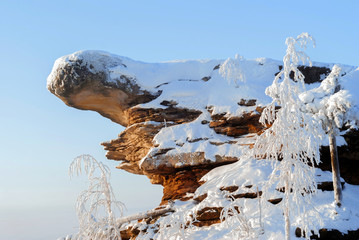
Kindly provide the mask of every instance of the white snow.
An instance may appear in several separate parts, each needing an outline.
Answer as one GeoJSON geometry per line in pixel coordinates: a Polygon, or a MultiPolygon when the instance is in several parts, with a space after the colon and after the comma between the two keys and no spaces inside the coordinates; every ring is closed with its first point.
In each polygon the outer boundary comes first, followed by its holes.
{"type": "Polygon", "coordinates": [[[352,119],[355,119],[357,122],[359,119],[359,93],[359,67],[354,70],[349,72],[347,72],[347,74],[341,78],[341,82],[343,89],[348,90],[351,95],[351,99],[353,104],[352,109],[353,107],[353,111],[350,112],[354,115],[352,115],[352,119]]]}

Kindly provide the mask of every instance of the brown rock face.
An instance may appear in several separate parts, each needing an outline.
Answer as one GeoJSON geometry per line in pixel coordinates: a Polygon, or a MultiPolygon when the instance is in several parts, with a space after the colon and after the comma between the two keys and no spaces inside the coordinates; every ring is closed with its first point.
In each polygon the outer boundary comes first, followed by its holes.
{"type": "Polygon", "coordinates": [[[201,111],[191,109],[179,108],[174,107],[170,106],[171,107],[157,109],[149,108],[133,108],[129,109],[128,114],[128,120],[130,125],[144,122],[151,121],[155,122],[162,123],[168,122],[168,126],[175,124],[179,124],[186,123],[190,122],[196,119],[201,113],[201,111]]]}
{"type": "MultiPolygon", "coordinates": [[[[216,133],[225,135],[233,137],[237,137],[253,133],[260,133],[263,129],[263,125],[258,121],[264,108],[262,107],[257,107],[255,111],[250,112],[246,113],[239,117],[226,117],[226,113],[220,114],[216,114],[211,116],[212,120],[209,124],[209,127],[213,128],[216,133]]],[[[247,101],[242,99],[244,103],[247,101]]],[[[209,111],[211,114],[211,110],[209,107],[209,111]]],[[[251,104],[245,106],[252,106],[251,104]]],[[[249,102],[252,100],[248,101],[249,102]]]]}
{"type": "Polygon", "coordinates": [[[209,226],[220,222],[221,221],[220,218],[221,212],[223,208],[221,207],[206,207],[196,212],[196,218],[198,221],[192,224],[198,227],[209,226]]]}
{"type": "Polygon", "coordinates": [[[107,152],[106,157],[113,160],[122,161],[117,168],[125,170],[132,173],[139,174],[144,174],[143,170],[140,169],[139,164],[140,160],[145,157],[147,153],[153,146],[152,141],[155,135],[159,132],[163,125],[156,125],[150,124],[140,123],[135,126],[129,127],[119,135],[119,138],[111,141],[102,143],[102,144],[107,152]]]}
{"type": "Polygon", "coordinates": [[[184,201],[192,198],[186,195],[194,192],[200,185],[199,181],[202,176],[209,172],[209,169],[192,169],[190,170],[185,170],[179,171],[173,174],[162,176],[163,180],[162,179],[162,184],[164,187],[163,192],[163,196],[161,204],[166,204],[169,200],[178,199],[184,201]]]}

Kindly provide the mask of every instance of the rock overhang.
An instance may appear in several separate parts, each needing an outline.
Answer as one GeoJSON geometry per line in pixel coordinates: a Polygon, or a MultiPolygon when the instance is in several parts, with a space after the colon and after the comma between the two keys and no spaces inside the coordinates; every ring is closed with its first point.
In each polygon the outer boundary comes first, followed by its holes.
{"type": "Polygon", "coordinates": [[[109,119],[124,126],[128,125],[127,109],[138,104],[147,102],[152,100],[158,96],[161,92],[151,92],[143,89],[136,83],[136,79],[130,76],[124,75],[114,78],[111,77],[111,69],[116,68],[127,68],[123,61],[126,58],[100,51],[80,51],[57,59],[51,72],[47,79],[47,86],[48,90],[65,102],[69,106],[84,110],[92,110],[97,112],[109,119]]]}

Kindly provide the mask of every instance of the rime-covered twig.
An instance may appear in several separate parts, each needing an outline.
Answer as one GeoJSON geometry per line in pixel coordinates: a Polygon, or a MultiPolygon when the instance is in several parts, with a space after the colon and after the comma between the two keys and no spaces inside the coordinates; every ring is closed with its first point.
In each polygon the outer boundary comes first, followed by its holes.
{"type": "Polygon", "coordinates": [[[69,168],[69,172],[70,176],[82,174],[83,169],[87,175],[89,182],[89,187],[79,195],[76,205],[76,209],[79,221],[79,232],[70,239],[75,240],[88,240],[86,239],[97,240],[113,239],[120,240],[121,238],[120,233],[116,223],[116,212],[122,215],[122,211],[124,204],[116,200],[112,187],[108,179],[110,176],[110,171],[108,167],[91,156],[89,155],[82,155],[74,159],[69,168]]]}

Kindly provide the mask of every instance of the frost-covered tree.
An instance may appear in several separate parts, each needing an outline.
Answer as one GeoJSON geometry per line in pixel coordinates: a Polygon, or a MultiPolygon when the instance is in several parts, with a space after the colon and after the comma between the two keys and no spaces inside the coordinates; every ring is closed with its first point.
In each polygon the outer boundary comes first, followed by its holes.
{"type": "Polygon", "coordinates": [[[124,204],[116,200],[115,196],[109,181],[110,171],[108,167],[89,155],[82,155],[74,159],[70,166],[69,171],[70,176],[82,174],[80,172],[85,171],[89,180],[89,184],[88,189],[84,190],[78,197],[76,205],[76,210],[79,220],[79,232],[70,239],[74,240],[109,240],[121,240],[119,228],[120,227],[116,221],[116,213],[122,216],[124,204]]]}
{"type": "Polygon", "coordinates": [[[245,82],[246,80],[245,76],[243,72],[241,64],[243,60],[243,57],[242,57],[237,54],[236,54],[234,59],[230,58],[229,58],[222,63],[219,70],[219,73],[227,80],[229,84],[232,82],[234,83],[237,88],[238,86],[238,82],[245,82]]]}
{"type": "MultiPolygon", "coordinates": [[[[311,230],[317,231],[314,225],[314,221],[321,221],[319,216],[310,216],[316,211],[309,211],[312,205],[311,200],[312,195],[316,193],[317,189],[317,185],[315,180],[314,167],[320,160],[319,148],[323,131],[319,123],[314,119],[312,114],[301,111],[303,102],[299,99],[299,94],[305,91],[304,76],[297,67],[300,62],[306,63],[309,59],[306,54],[302,51],[297,50],[297,47],[304,49],[309,41],[313,41],[311,36],[307,33],[303,33],[296,38],[290,37],[286,39],[287,50],[283,60],[283,67],[281,71],[275,78],[271,86],[266,89],[266,94],[273,99],[271,104],[264,109],[260,121],[270,127],[261,135],[257,139],[254,151],[258,158],[263,158],[273,162],[273,171],[270,176],[264,194],[264,198],[268,198],[270,193],[269,189],[273,187],[278,190],[284,191],[284,195],[281,203],[283,210],[285,221],[285,238],[290,240],[290,215],[301,216],[302,219],[300,228],[307,233],[311,230]],[[290,78],[292,73],[293,79],[290,78]]],[[[305,236],[309,238],[308,234],[305,236]]]]}
{"type": "Polygon", "coordinates": [[[304,102],[303,111],[312,113],[315,118],[319,120],[322,124],[323,129],[327,132],[329,139],[329,146],[330,150],[333,179],[334,197],[336,205],[340,207],[342,199],[342,188],[340,180],[340,173],[338,156],[337,151],[336,137],[339,133],[339,129],[348,121],[348,115],[351,105],[350,96],[348,91],[340,89],[339,81],[341,70],[340,66],[334,65],[331,72],[321,83],[319,87],[303,93],[300,95],[300,99],[304,102]]]}

